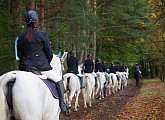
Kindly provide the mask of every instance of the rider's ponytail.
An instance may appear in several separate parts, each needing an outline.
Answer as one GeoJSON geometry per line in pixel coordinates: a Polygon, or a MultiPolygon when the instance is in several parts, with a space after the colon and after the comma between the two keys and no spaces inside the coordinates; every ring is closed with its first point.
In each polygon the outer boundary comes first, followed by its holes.
{"type": "Polygon", "coordinates": [[[32,26],[28,26],[28,28],[26,32],[25,31],[24,39],[24,43],[28,43],[31,42],[32,36],[33,27],[32,26]]]}

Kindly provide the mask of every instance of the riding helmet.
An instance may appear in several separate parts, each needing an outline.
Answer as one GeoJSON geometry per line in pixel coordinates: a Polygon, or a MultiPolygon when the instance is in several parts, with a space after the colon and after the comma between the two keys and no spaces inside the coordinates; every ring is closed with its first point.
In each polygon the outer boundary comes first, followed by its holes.
{"type": "Polygon", "coordinates": [[[70,56],[74,56],[75,52],[75,50],[73,49],[69,52],[70,54],[70,56]]]}
{"type": "Polygon", "coordinates": [[[32,23],[37,23],[38,21],[38,16],[36,12],[34,11],[28,11],[25,15],[25,21],[27,25],[30,25],[32,23]]]}

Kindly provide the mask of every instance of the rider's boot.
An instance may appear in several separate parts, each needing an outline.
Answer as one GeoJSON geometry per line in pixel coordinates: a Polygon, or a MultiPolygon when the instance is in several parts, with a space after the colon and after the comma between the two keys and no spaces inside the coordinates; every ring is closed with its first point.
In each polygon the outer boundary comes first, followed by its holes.
{"type": "Polygon", "coordinates": [[[61,81],[56,82],[57,89],[59,96],[59,104],[62,111],[66,111],[68,108],[68,107],[64,101],[64,93],[65,91],[62,79],[61,81]]]}
{"type": "Polygon", "coordinates": [[[95,85],[96,89],[98,85],[97,81],[97,77],[95,77],[95,85]]]}
{"type": "Polygon", "coordinates": [[[86,87],[84,86],[83,85],[83,81],[82,77],[78,76],[80,83],[80,89],[82,89],[86,87]]]}

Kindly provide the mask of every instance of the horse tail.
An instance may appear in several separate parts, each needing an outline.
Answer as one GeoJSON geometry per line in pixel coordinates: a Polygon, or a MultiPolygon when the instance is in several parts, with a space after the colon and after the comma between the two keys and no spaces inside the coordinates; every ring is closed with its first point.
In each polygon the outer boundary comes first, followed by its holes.
{"type": "Polygon", "coordinates": [[[10,81],[15,80],[16,76],[14,74],[10,73],[7,73],[3,75],[0,77],[0,120],[7,120],[8,119],[7,115],[9,114],[7,114],[8,108],[7,101],[6,100],[6,96],[5,98],[6,94],[4,91],[8,91],[7,90],[6,84],[10,81]]]}
{"type": "Polygon", "coordinates": [[[69,91],[69,85],[71,76],[69,74],[65,74],[63,77],[63,81],[65,82],[63,82],[65,90],[67,91],[65,92],[69,91]]]}
{"type": "Polygon", "coordinates": [[[91,88],[90,87],[91,85],[90,84],[88,75],[85,76],[86,80],[86,93],[87,101],[89,104],[89,99],[91,88]]]}

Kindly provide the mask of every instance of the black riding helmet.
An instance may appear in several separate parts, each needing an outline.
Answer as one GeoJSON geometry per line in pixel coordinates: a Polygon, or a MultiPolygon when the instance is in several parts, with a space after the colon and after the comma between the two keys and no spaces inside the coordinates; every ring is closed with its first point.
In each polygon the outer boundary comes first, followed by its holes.
{"type": "Polygon", "coordinates": [[[73,49],[69,52],[70,56],[74,56],[75,52],[75,50],[73,49]]]}
{"type": "Polygon", "coordinates": [[[30,25],[32,23],[37,23],[38,21],[38,16],[36,12],[34,11],[28,11],[25,15],[25,21],[27,25],[30,25]]]}
{"type": "Polygon", "coordinates": [[[87,58],[91,58],[91,54],[89,54],[88,53],[87,58]]]}

